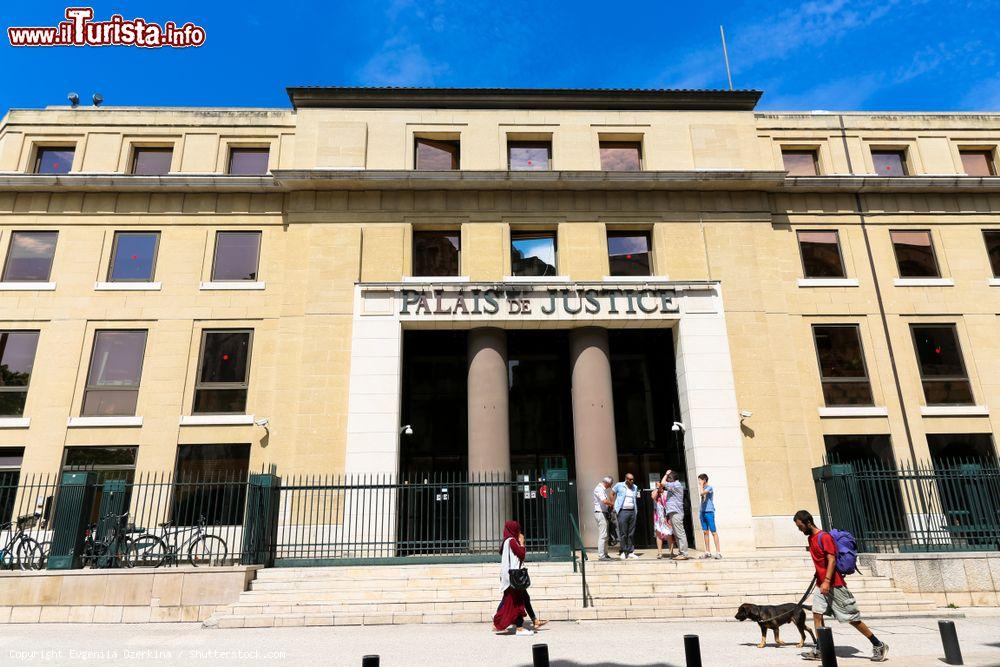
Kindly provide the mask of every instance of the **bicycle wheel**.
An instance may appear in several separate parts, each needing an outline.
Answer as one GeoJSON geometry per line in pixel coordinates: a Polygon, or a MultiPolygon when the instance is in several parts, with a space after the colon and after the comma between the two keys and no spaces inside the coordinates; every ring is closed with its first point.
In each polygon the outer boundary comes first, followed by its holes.
{"type": "Polygon", "coordinates": [[[167,557],[168,551],[166,543],[158,536],[147,533],[141,535],[134,539],[130,540],[126,546],[125,561],[125,567],[159,567],[167,557]]]}
{"type": "Polygon", "coordinates": [[[188,551],[188,560],[192,566],[206,565],[209,566],[217,566],[224,565],[228,552],[227,546],[224,540],[220,537],[213,535],[203,535],[194,541],[191,545],[188,551]]]}
{"type": "Polygon", "coordinates": [[[20,541],[17,548],[17,557],[18,567],[22,570],[27,570],[40,569],[42,560],[42,550],[38,542],[31,537],[23,536],[20,541]]]}
{"type": "Polygon", "coordinates": [[[0,552],[0,569],[5,570],[13,570],[15,554],[11,549],[4,547],[0,552]]]}

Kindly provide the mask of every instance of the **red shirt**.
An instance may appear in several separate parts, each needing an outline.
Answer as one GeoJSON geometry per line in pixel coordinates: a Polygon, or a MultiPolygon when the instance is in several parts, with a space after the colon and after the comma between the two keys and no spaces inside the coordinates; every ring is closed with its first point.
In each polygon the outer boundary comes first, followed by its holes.
{"type": "MultiPolygon", "coordinates": [[[[837,547],[831,535],[826,532],[820,532],[809,537],[809,552],[814,564],[818,579],[819,585],[825,581],[827,573],[827,553],[835,557],[837,553],[837,547]]],[[[845,586],[845,582],[841,574],[835,570],[832,579],[832,587],[841,587],[845,586]]]]}

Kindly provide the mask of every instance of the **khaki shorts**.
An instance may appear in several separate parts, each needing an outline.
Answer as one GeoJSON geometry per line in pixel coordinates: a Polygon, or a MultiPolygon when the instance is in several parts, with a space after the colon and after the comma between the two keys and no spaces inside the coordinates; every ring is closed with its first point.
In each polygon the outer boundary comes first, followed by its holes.
{"type": "Polygon", "coordinates": [[[844,623],[856,622],[861,620],[861,615],[858,609],[856,600],[851,592],[845,587],[831,588],[830,596],[824,596],[818,588],[814,592],[812,611],[825,616],[831,616],[844,623]]]}

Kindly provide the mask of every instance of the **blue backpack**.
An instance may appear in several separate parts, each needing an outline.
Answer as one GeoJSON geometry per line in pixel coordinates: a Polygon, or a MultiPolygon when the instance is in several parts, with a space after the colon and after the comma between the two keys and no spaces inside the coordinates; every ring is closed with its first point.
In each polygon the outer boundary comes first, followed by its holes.
{"type": "Polygon", "coordinates": [[[835,558],[835,563],[837,571],[842,575],[849,575],[857,572],[857,545],[856,540],[850,532],[834,529],[826,531],[833,539],[835,543],[837,551],[835,558]]]}

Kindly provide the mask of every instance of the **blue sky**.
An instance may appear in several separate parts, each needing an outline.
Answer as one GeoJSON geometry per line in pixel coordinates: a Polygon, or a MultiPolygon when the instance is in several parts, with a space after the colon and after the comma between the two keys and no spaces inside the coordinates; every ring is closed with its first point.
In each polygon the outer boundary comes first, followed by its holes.
{"type": "MultiPolygon", "coordinates": [[[[709,0],[694,2],[592,2],[429,0],[240,2],[175,0],[169,3],[137,0],[117,3],[92,2],[98,20],[116,13],[160,23],[193,21],[207,29],[206,45],[186,50],[109,47],[15,49],[0,39],[0,114],[8,108],[63,104],[70,89],[86,100],[97,90],[113,105],[288,106],[285,85],[389,85],[547,87],[726,87],[717,26],[725,23],[735,87],[765,90],[760,109],[1000,110],[1000,44],[997,40],[1000,0],[959,1],[891,1],[729,2],[709,0]]],[[[56,25],[67,4],[42,0],[8,0],[4,5],[2,26],[56,25]]]]}

